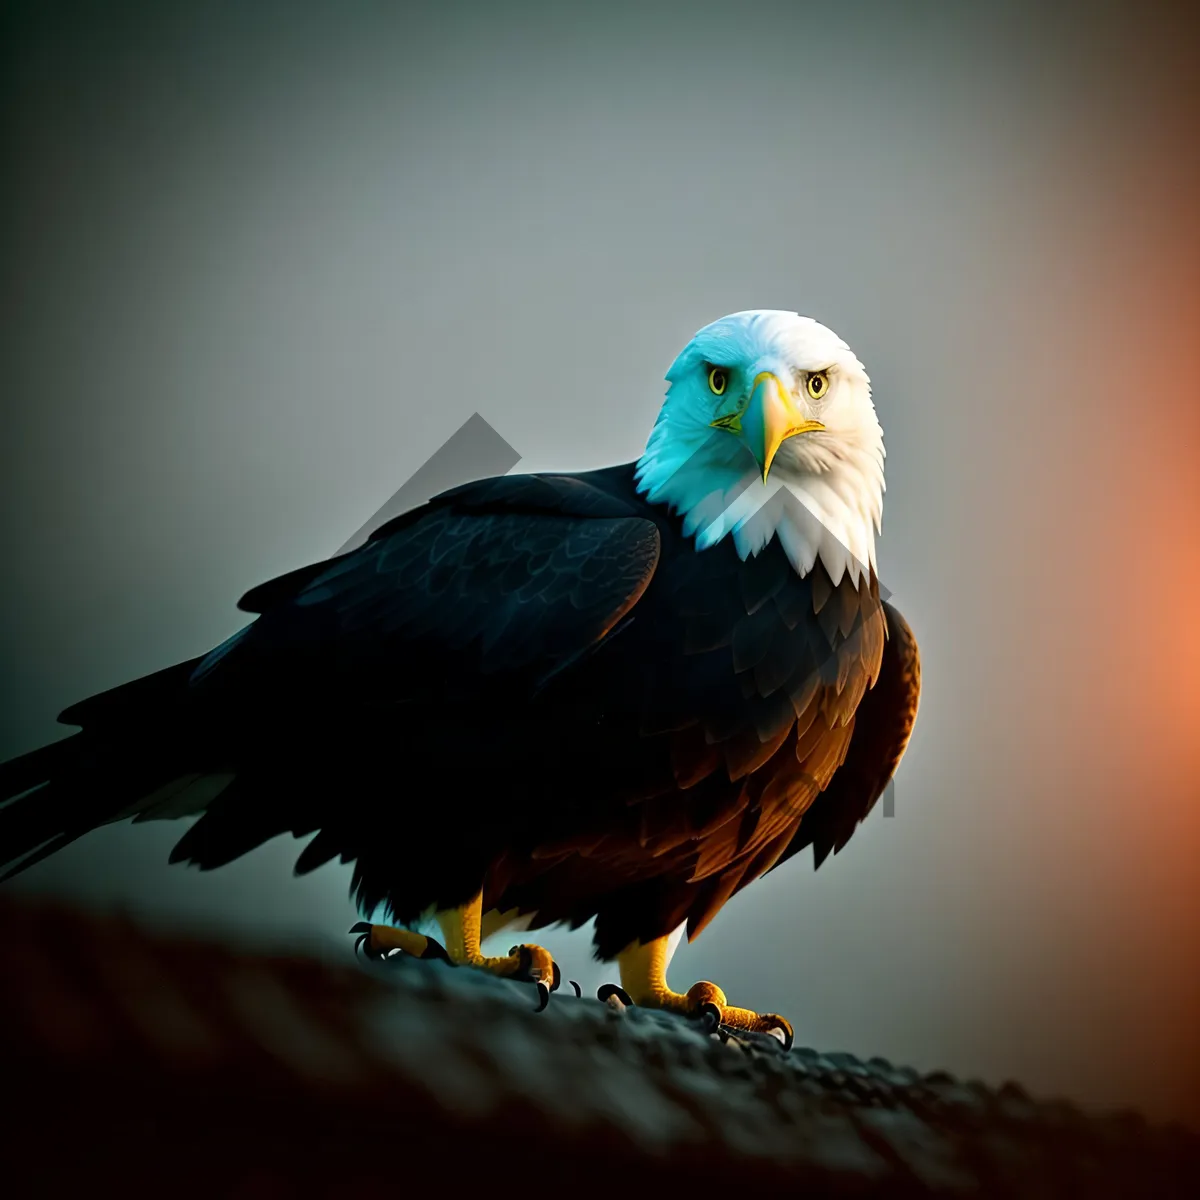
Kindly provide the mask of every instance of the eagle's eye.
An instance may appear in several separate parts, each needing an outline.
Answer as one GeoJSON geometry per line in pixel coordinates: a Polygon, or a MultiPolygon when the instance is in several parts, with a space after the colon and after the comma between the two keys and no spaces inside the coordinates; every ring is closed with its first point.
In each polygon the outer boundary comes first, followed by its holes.
{"type": "Polygon", "coordinates": [[[726,391],[728,380],[727,374],[725,370],[719,367],[714,367],[709,371],[708,378],[708,382],[711,390],[715,395],[720,396],[726,391]]]}
{"type": "Polygon", "coordinates": [[[809,396],[815,400],[824,396],[828,388],[828,375],[824,372],[816,372],[809,375],[806,382],[806,389],[809,396]]]}

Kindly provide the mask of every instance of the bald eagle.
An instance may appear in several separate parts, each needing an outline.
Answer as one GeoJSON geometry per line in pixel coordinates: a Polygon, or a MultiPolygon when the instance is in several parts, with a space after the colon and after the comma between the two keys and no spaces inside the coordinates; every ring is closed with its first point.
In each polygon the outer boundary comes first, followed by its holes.
{"type": "Polygon", "coordinates": [[[785,1018],[733,1007],[709,981],[677,994],[666,985],[667,961],[684,933],[694,939],[735,893],[810,844],[817,864],[844,846],[891,779],[911,735],[919,694],[919,658],[911,628],[880,595],[875,550],[884,490],[884,445],[866,371],[847,345],[823,325],[788,311],[746,311],[700,329],[669,368],[667,394],[643,455],[634,463],[581,473],[502,476],[460,486],[386,523],[361,547],[254,587],[239,604],[257,619],[214,651],[72,705],[59,718],[80,732],[0,766],[0,861],[14,874],[105,822],[196,816],[170,859],[215,869],[282,833],[311,838],[295,866],[303,874],[337,857],[354,864],[351,888],[366,921],[357,926],[370,953],[436,956],[538,984],[542,1006],[561,975],[547,952],[531,942],[490,958],[480,944],[495,929],[593,924],[596,957],[619,964],[623,1000],[714,1018],[730,1029],[793,1039],[785,1018]]]}

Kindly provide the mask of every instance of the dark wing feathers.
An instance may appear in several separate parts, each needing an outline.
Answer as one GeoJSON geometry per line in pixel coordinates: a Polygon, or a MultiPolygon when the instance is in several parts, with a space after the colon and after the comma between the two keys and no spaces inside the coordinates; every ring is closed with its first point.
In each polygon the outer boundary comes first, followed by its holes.
{"type": "Polygon", "coordinates": [[[139,717],[148,710],[153,710],[173,700],[202,659],[198,657],[155,672],[90,697],[65,709],[57,719],[62,723],[71,725],[102,726],[120,726],[130,719],[139,717]]]}
{"type": "Polygon", "coordinates": [[[350,552],[345,555],[299,568],[265,582],[249,590],[238,602],[237,609],[249,613],[261,614],[274,606],[291,598],[306,585],[318,576],[328,577],[338,568],[333,564],[344,564],[354,552],[350,552]]]}
{"type": "MultiPolygon", "coordinates": [[[[518,695],[588,654],[635,604],[654,572],[660,542],[656,526],[621,500],[572,477],[506,477],[469,485],[390,522],[358,550],[290,572],[247,592],[242,607],[261,612],[260,618],[212,653],[87,699],[65,711],[62,720],[85,725],[83,734],[5,765],[0,775],[0,801],[36,786],[39,790],[0,808],[0,862],[12,863],[61,833],[67,841],[115,817],[174,812],[182,777],[234,767],[236,776],[191,832],[217,861],[283,830],[315,829],[313,792],[321,783],[336,794],[340,762],[318,764],[322,742],[332,745],[351,723],[342,710],[416,699],[432,703],[471,694],[475,678],[490,678],[499,694],[518,695]]],[[[380,754],[370,740],[386,746],[388,724],[363,722],[353,754],[380,754]]]]}
{"type": "Polygon", "coordinates": [[[457,489],[377,530],[363,546],[320,569],[293,572],[261,592],[274,602],[204,681],[213,694],[235,695],[255,713],[257,757],[181,841],[174,857],[216,866],[277,833],[322,831],[299,865],[306,871],[336,855],[357,859],[356,884],[365,903],[386,899],[409,912],[409,902],[391,891],[455,885],[446,855],[456,855],[463,871],[494,858],[502,832],[480,818],[480,806],[526,785],[530,772],[517,766],[536,752],[539,722],[521,723],[526,704],[601,646],[643,594],[655,571],[661,542],[656,524],[574,478],[513,477],[457,489]],[[302,763],[298,747],[317,737],[330,749],[327,762],[302,763]],[[461,809],[460,835],[450,839],[441,821],[447,802],[461,809]],[[287,759],[257,752],[272,740],[288,744],[287,759]],[[420,871],[410,861],[415,844],[431,847],[420,871]],[[331,701],[343,700],[350,723],[331,701]]]}
{"type": "Polygon", "coordinates": [[[428,507],[420,520],[398,519],[371,537],[365,545],[321,568],[296,571],[248,594],[245,603],[270,600],[271,605],[226,659],[225,678],[245,683],[261,664],[268,678],[286,653],[293,688],[298,667],[308,664],[312,686],[327,684],[331,671],[353,683],[367,701],[418,698],[429,703],[475,686],[479,676],[493,676],[512,689],[532,688],[596,646],[639,598],[654,572],[660,546],[655,524],[633,516],[604,516],[600,504],[583,505],[577,489],[568,489],[568,500],[597,514],[588,520],[552,509],[531,510],[531,500],[555,494],[525,485],[507,491],[497,481],[479,489],[493,501],[489,508],[472,489],[458,490],[428,507]]]}

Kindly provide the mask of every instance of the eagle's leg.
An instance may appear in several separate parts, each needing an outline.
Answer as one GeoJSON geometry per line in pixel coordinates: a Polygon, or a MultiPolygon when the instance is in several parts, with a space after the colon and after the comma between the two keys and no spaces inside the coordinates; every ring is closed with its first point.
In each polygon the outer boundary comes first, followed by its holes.
{"type": "Polygon", "coordinates": [[[546,1007],[551,992],[557,990],[561,981],[560,970],[547,950],[537,945],[521,944],[512,947],[507,956],[485,956],[481,949],[483,924],[482,893],[477,893],[467,904],[437,914],[450,960],[457,965],[471,966],[506,978],[535,983],[539,993],[538,1011],[546,1007]]]}
{"type": "Polygon", "coordinates": [[[666,980],[666,969],[670,954],[669,935],[644,944],[634,943],[617,956],[622,986],[635,1005],[663,1009],[695,1016],[710,1011],[724,1029],[770,1035],[780,1040],[786,1050],[791,1050],[794,1034],[790,1022],[777,1014],[762,1014],[728,1005],[724,992],[715,984],[705,981],[696,983],[684,994],[671,991],[666,980]]]}

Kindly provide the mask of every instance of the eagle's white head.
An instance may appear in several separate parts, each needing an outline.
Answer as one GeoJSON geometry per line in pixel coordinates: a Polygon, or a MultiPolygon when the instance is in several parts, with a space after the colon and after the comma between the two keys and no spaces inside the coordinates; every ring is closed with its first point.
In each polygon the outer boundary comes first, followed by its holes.
{"type": "Polygon", "coordinates": [[[637,465],[637,488],[652,502],[665,503],[683,517],[684,531],[703,550],[730,534],[742,559],[757,553],[776,536],[797,572],[806,574],[819,556],[835,585],[847,574],[855,582],[876,566],[875,537],[881,523],[884,486],[884,444],[865,369],[843,340],[819,322],[787,311],[757,310],[731,314],[698,331],[667,372],[668,392],[644,453],[637,465]]]}

